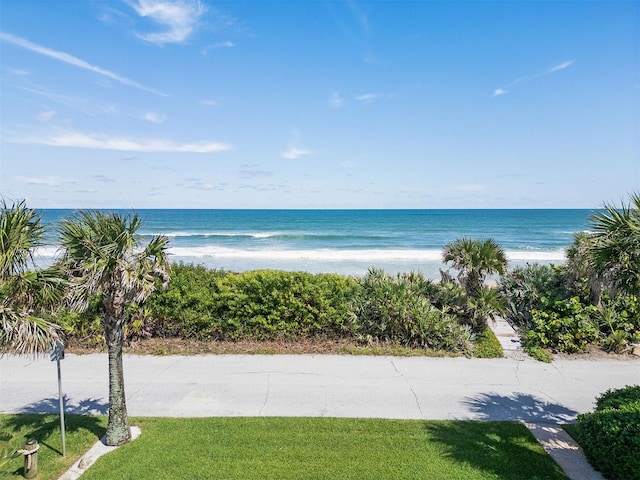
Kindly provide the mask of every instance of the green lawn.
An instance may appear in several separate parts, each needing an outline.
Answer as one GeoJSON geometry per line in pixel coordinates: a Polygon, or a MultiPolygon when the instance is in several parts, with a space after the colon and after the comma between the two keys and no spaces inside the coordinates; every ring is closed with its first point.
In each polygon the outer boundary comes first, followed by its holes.
{"type": "MultiPolygon", "coordinates": [[[[4,452],[21,449],[28,440],[35,439],[41,444],[38,453],[39,473],[36,480],[54,480],[65,471],[78,459],[105,433],[107,418],[103,416],[65,415],[66,447],[66,457],[62,457],[62,442],[60,428],[60,419],[58,415],[41,415],[37,414],[5,415],[1,414],[0,419],[0,432],[9,434],[12,438],[9,442],[0,442],[1,449],[0,458],[4,457],[4,452]]],[[[24,461],[22,456],[11,460],[0,468],[0,479],[14,479],[22,478],[24,461]]]]}
{"type": "MultiPolygon", "coordinates": [[[[306,418],[225,418],[184,419],[166,418],[133,418],[132,423],[142,427],[142,435],[136,440],[103,457],[82,476],[82,480],[137,479],[261,479],[457,479],[472,480],[507,479],[511,480],[566,479],[561,470],[543,450],[523,425],[509,422],[432,421],[306,418]]],[[[46,451],[58,449],[55,436],[60,430],[51,429],[51,435],[45,441],[48,447],[42,447],[41,473],[52,453],[46,451]]],[[[85,427],[77,427],[71,436],[85,432],[94,436],[104,431],[104,418],[98,418],[85,427]]],[[[5,430],[20,418],[34,416],[0,416],[0,430],[5,430]]],[[[56,416],[43,416],[45,424],[56,416]]],[[[39,475],[43,479],[56,477],[39,475]]]]}

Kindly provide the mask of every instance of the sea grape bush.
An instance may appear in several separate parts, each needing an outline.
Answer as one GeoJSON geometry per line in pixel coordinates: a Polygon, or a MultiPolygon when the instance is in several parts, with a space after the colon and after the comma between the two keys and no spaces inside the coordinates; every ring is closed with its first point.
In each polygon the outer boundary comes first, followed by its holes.
{"type": "Polygon", "coordinates": [[[146,305],[151,317],[156,319],[165,326],[164,333],[168,336],[197,339],[205,339],[213,337],[217,334],[217,305],[215,297],[217,290],[217,283],[229,274],[223,271],[212,269],[199,265],[177,263],[171,265],[169,272],[171,279],[167,291],[155,291],[147,300],[146,305]]]}
{"type": "Polygon", "coordinates": [[[595,343],[599,335],[598,325],[595,319],[598,310],[595,306],[583,304],[577,296],[569,299],[557,300],[553,302],[545,299],[541,299],[542,306],[540,310],[533,309],[531,325],[524,338],[525,346],[537,346],[545,348],[551,348],[558,351],[568,353],[577,353],[586,351],[589,344],[595,343]]]}
{"type": "Polygon", "coordinates": [[[591,464],[610,480],[640,480],[640,385],[614,390],[608,390],[597,399],[594,412],[579,415],[577,421],[577,438],[591,464]]]}
{"type": "Polygon", "coordinates": [[[172,279],[167,292],[159,292],[147,301],[150,316],[160,318],[167,326],[168,334],[185,338],[234,340],[245,339],[269,340],[315,337],[338,337],[346,334],[349,300],[358,286],[354,279],[334,274],[318,274],[265,270],[237,273],[209,270],[201,266],[174,264],[170,272],[172,279]]]}
{"type": "Polygon", "coordinates": [[[540,359],[549,359],[548,355],[544,355],[544,350],[571,353],[585,352],[589,345],[594,345],[611,352],[624,352],[632,343],[640,341],[640,302],[636,296],[619,293],[614,295],[608,292],[598,295],[598,305],[591,304],[590,290],[584,287],[585,281],[568,272],[565,266],[553,266],[530,265],[512,270],[500,279],[499,288],[506,303],[506,318],[520,333],[526,351],[540,359]]]}
{"type": "Polygon", "coordinates": [[[215,299],[217,306],[217,319],[222,337],[232,339],[244,338],[265,339],[288,339],[302,337],[339,337],[345,335],[348,316],[348,302],[357,286],[354,280],[343,276],[331,274],[319,274],[315,275],[303,272],[288,272],[268,270],[260,270],[225,276],[218,281],[215,299]]]}

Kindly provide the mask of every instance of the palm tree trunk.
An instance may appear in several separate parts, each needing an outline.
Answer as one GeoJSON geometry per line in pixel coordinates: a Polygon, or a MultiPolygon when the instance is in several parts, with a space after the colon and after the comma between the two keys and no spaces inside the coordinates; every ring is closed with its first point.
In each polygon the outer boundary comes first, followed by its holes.
{"type": "Polygon", "coordinates": [[[123,335],[123,323],[114,317],[107,317],[104,323],[108,352],[109,374],[109,413],[108,424],[106,434],[106,444],[112,446],[117,446],[128,442],[131,438],[130,428],[126,406],[124,381],[122,357],[123,335]]]}

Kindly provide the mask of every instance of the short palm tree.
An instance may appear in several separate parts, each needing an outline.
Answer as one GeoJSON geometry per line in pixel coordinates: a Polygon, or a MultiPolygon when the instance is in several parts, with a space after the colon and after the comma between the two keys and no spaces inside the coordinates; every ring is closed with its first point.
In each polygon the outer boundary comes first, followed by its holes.
{"type": "Polygon", "coordinates": [[[64,290],[64,281],[55,268],[37,270],[33,256],[34,250],[42,244],[44,228],[36,211],[27,207],[24,201],[9,205],[3,200],[0,215],[0,349],[14,353],[36,355],[48,351],[52,343],[59,339],[59,327],[43,318],[42,314],[53,307],[60,299],[64,290]]]}
{"type": "Polygon", "coordinates": [[[589,246],[589,252],[593,267],[597,273],[612,284],[615,289],[634,295],[640,295],[640,194],[631,194],[631,203],[618,208],[608,204],[604,205],[604,211],[594,213],[590,220],[593,232],[589,246]]]}
{"type": "Polygon", "coordinates": [[[507,264],[506,252],[492,239],[480,240],[474,240],[466,238],[462,238],[444,246],[443,259],[445,263],[451,262],[453,267],[459,271],[458,279],[466,291],[468,297],[477,297],[487,275],[497,273],[504,274],[507,264]]]}
{"type": "Polygon", "coordinates": [[[130,440],[130,429],[125,398],[122,356],[124,327],[129,319],[127,308],[133,304],[142,304],[160,283],[165,288],[169,280],[166,247],[169,240],[163,236],[155,236],[145,246],[137,233],[142,224],[137,214],[124,216],[117,213],[108,213],[81,211],[71,218],[63,221],[60,226],[61,243],[63,248],[61,263],[69,276],[71,304],[79,310],[86,308],[91,297],[97,295],[101,297],[102,322],[108,350],[109,366],[109,416],[106,437],[106,445],[120,445],[130,440]]]}

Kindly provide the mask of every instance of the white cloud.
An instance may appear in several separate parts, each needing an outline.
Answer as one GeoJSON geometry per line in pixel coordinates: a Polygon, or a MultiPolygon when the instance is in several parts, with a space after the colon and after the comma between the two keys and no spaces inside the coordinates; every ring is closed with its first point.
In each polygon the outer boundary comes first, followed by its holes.
{"type": "Polygon", "coordinates": [[[30,71],[23,69],[14,68],[9,70],[9,72],[14,75],[22,75],[20,76],[30,75],[30,71]]]}
{"type": "Polygon", "coordinates": [[[221,143],[208,142],[194,143],[185,143],[181,144],[163,139],[135,139],[120,137],[115,137],[103,134],[86,134],[78,132],[62,132],[50,136],[30,137],[7,140],[12,143],[33,144],[63,147],[69,147],[138,152],[176,152],[199,153],[209,153],[230,150],[231,146],[221,143]]]}
{"type": "Polygon", "coordinates": [[[160,124],[165,122],[167,118],[166,115],[160,114],[153,112],[148,112],[144,114],[144,119],[153,123],[155,123],[160,124]]]}
{"type": "Polygon", "coordinates": [[[561,63],[551,68],[544,73],[547,74],[552,73],[554,72],[565,69],[572,65],[574,62],[573,60],[569,60],[561,63]]]}
{"type": "Polygon", "coordinates": [[[216,43],[215,43],[206,47],[202,49],[202,54],[206,56],[209,51],[210,50],[224,48],[231,48],[235,46],[234,42],[228,41],[221,41],[216,43]]]}
{"type": "Polygon", "coordinates": [[[64,52],[57,51],[40,45],[35,44],[27,40],[5,32],[0,32],[0,40],[39,54],[46,56],[82,69],[88,70],[116,81],[122,84],[162,96],[167,96],[165,94],[140,84],[127,78],[89,63],[83,60],[64,52]]]}
{"type": "Polygon", "coordinates": [[[311,153],[310,151],[291,146],[289,149],[281,154],[282,158],[289,159],[296,159],[302,156],[310,155],[311,153]]]}
{"type": "Polygon", "coordinates": [[[220,105],[220,100],[218,99],[204,99],[200,102],[204,105],[208,106],[215,107],[220,105]]]}
{"type": "Polygon", "coordinates": [[[380,98],[382,96],[379,94],[370,93],[366,93],[355,97],[355,99],[364,103],[371,103],[376,100],[380,98]]]}
{"type": "Polygon", "coordinates": [[[516,79],[503,88],[498,88],[494,89],[493,97],[508,93],[507,88],[513,87],[521,83],[551,74],[565,69],[571,66],[575,62],[572,60],[562,62],[542,72],[531,75],[520,77],[516,79]]]}
{"type": "Polygon", "coordinates": [[[460,184],[455,186],[455,189],[460,191],[469,192],[477,192],[482,190],[486,187],[484,185],[476,184],[460,184]]]}
{"type": "Polygon", "coordinates": [[[45,111],[41,112],[37,115],[37,119],[41,122],[47,122],[53,118],[56,114],[57,113],[53,110],[49,110],[51,111],[45,111]]]}
{"type": "Polygon", "coordinates": [[[389,100],[393,98],[394,94],[368,93],[367,93],[353,97],[357,100],[365,104],[370,104],[376,101],[381,100],[389,100]]]}
{"type": "Polygon", "coordinates": [[[264,170],[259,170],[243,170],[239,171],[239,178],[244,179],[259,178],[270,177],[274,174],[272,172],[264,170]]]}
{"type": "Polygon", "coordinates": [[[343,106],[344,102],[338,92],[332,92],[329,98],[329,105],[333,108],[339,108],[343,106]]]}
{"type": "Polygon", "coordinates": [[[34,185],[55,186],[59,186],[63,184],[76,183],[69,181],[65,180],[58,177],[48,176],[39,177],[25,176],[19,176],[15,178],[20,182],[34,185]]]}
{"type": "Polygon", "coordinates": [[[116,181],[114,179],[101,174],[97,174],[91,176],[92,179],[99,182],[102,182],[111,183],[116,181]]]}
{"type": "Polygon", "coordinates": [[[127,0],[127,2],[140,16],[149,18],[164,28],[164,31],[155,33],[138,34],[138,37],[145,41],[156,44],[179,43],[186,41],[188,37],[192,34],[200,18],[205,13],[206,8],[202,2],[198,0],[176,0],[172,1],[168,0],[127,0]]]}

